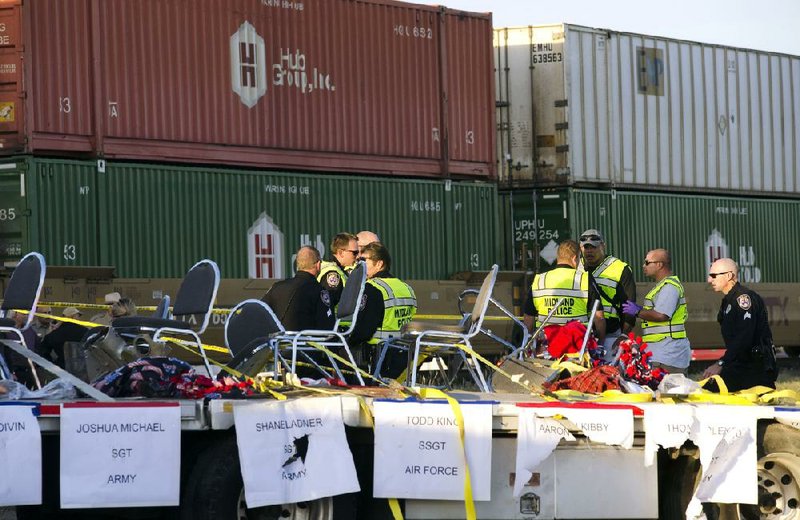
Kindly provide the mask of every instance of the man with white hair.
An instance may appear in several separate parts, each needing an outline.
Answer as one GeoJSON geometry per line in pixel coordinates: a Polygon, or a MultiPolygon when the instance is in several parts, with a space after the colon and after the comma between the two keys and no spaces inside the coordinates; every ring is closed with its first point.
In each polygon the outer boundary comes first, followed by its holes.
{"type": "MultiPolygon", "coordinates": [[[[731,258],[723,258],[714,262],[709,269],[708,282],[715,291],[724,294],[717,320],[720,324],[726,350],[724,355],[703,373],[704,379],[719,374],[730,392],[758,386],[774,387],[778,372],[766,308],[762,299],[757,293],[739,283],[738,278],[739,267],[731,258]]],[[[708,383],[707,387],[713,390],[716,384],[708,383]]]]}

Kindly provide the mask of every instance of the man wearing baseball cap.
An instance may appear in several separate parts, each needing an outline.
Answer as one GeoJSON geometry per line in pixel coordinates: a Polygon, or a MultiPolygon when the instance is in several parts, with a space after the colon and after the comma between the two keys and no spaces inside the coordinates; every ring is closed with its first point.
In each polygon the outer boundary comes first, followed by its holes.
{"type": "Polygon", "coordinates": [[[607,358],[613,358],[615,353],[613,347],[620,335],[626,334],[633,329],[635,322],[635,315],[623,314],[622,305],[627,300],[636,300],[636,287],[631,268],[628,264],[613,256],[606,254],[606,246],[603,234],[598,229],[587,229],[580,235],[579,240],[582,256],[582,266],[590,275],[590,285],[594,286],[600,295],[606,324],[606,335],[603,343],[607,352],[607,358]]]}

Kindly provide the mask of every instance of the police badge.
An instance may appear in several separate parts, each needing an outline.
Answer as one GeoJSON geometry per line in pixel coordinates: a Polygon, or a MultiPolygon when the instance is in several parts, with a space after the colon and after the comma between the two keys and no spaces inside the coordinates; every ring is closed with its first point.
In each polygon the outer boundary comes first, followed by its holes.
{"type": "Polygon", "coordinates": [[[742,310],[748,310],[751,306],[751,300],[749,295],[747,294],[743,294],[737,297],[737,302],[739,306],[742,310]]]}
{"type": "Polygon", "coordinates": [[[326,281],[328,286],[334,288],[338,287],[341,281],[341,278],[337,272],[333,271],[328,273],[326,277],[326,281]]]}

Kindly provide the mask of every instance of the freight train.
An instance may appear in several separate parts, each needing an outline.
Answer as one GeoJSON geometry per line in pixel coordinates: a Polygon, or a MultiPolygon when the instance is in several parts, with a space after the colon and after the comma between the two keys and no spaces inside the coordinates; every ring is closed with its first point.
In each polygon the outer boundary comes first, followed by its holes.
{"type": "MultiPolygon", "coordinates": [[[[413,280],[442,280],[464,271],[485,271],[496,261],[509,271],[508,299],[524,293],[525,273],[550,267],[556,243],[590,227],[604,230],[610,251],[635,266],[650,247],[667,247],[674,253],[676,273],[688,284],[699,336],[713,320],[714,304],[703,283],[706,266],[718,256],[733,256],[743,267],[743,280],[767,294],[774,324],[785,346],[800,346],[800,325],[795,318],[800,270],[792,261],[800,217],[799,116],[799,57],[562,24],[491,31],[491,16],[394,2],[268,3],[242,0],[224,5],[206,0],[195,5],[190,23],[215,20],[201,32],[189,30],[180,2],[75,0],[57,5],[35,0],[3,3],[0,110],[0,258],[9,265],[30,249],[43,252],[52,266],[113,266],[117,279],[173,279],[201,256],[217,259],[225,279],[274,279],[291,275],[293,254],[300,245],[312,244],[324,250],[329,237],[340,230],[376,229],[395,255],[396,275],[413,280]],[[135,16],[142,33],[113,30],[117,22],[135,16]],[[344,24],[352,28],[346,40],[325,28],[344,24]]],[[[717,336],[695,341],[696,346],[718,346],[717,336]]]]}

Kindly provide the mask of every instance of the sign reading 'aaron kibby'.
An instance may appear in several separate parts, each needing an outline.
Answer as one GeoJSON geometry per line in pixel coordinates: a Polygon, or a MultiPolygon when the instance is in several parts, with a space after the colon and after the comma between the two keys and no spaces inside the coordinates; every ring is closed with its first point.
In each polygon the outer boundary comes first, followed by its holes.
{"type": "Polygon", "coordinates": [[[29,505],[41,504],[42,488],[42,471],[41,436],[38,422],[32,413],[33,407],[29,405],[5,404],[0,407],[0,459],[3,463],[5,478],[0,478],[0,506],[29,505]]]}
{"type": "Polygon", "coordinates": [[[60,451],[61,508],[175,506],[179,505],[180,471],[180,407],[178,403],[66,403],[62,405],[60,451]]]}
{"type": "Polygon", "coordinates": [[[299,502],[360,491],[355,467],[345,434],[339,396],[241,405],[234,407],[234,415],[241,468],[247,504],[249,508],[299,502]]]}
{"type": "Polygon", "coordinates": [[[373,405],[375,414],[375,441],[374,496],[388,498],[464,500],[466,471],[465,460],[469,464],[471,489],[475,500],[490,500],[491,483],[490,478],[492,439],[491,431],[492,403],[461,404],[460,408],[464,421],[464,445],[461,441],[457,421],[450,404],[437,402],[409,402],[375,401],[373,405]]]}

